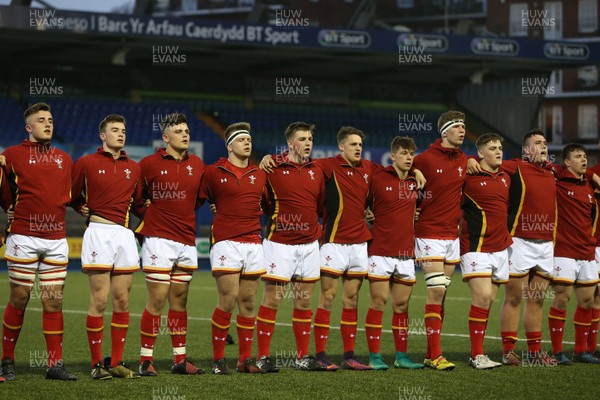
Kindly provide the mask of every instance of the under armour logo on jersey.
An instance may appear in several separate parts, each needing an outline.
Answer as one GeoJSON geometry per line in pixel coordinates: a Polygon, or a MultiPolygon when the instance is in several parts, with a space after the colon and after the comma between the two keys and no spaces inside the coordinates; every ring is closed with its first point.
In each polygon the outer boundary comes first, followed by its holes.
{"type": "Polygon", "coordinates": [[[34,160],[30,159],[29,162],[29,164],[34,164],[37,162],[34,160]]]}
{"type": "Polygon", "coordinates": [[[161,170],[160,173],[161,171],[161,175],[165,175],[169,173],[168,172],[167,170],[161,170]]]}
{"type": "Polygon", "coordinates": [[[592,196],[593,195],[589,194],[587,195],[590,203],[592,203],[593,202],[592,197],[592,196]]]}
{"type": "Polygon", "coordinates": [[[253,175],[250,175],[252,176],[249,176],[250,181],[252,181],[249,183],[254,184],[256,179],[257,178],[253,175]]]}
{"type": "Polygon", "coordinates": [[[394,189],[391,187],[386,187],[386,191],[391,191],[394,189]]]}
{"type": "Polygon", "coordinates": [[[458,167],[459,176],[462,177],[462,171],[463,171],[462,167],[458,167]]]}
{"type": "Polygon", "coordinates": [[[56,162],[59,169],[63,169],[62,162],[64,161],[61,159],[56,159],[56,162]]]}
{"type": "Polygon", "coordinates": [[[563,328],[552,328],[552,330],[551,328],[552,332],[559,332],[563,331],[563,328]]]}
{"type": "Polygon", "coordinates": [[[125,169],[124,171],[126,175],[125,179],[130,179],[130,177],[131,171],[129,169],[125,169]]]}
{"type": "Polygon", "coordinates": [[[221,178],[220,181],[222,183],[227,182],[227,178],[221,178]]]}
{"type": "Polygon", "coordinates": [[[189,164],[186,168],[188,170],[188,174],[189,176],[193,176],[192,169],[193,171],[193,166],[192,168],[189,164]]]}
{"type": "Polygon", "coordinates": [[[263,331],[259,331],[260,336],[261,335],[264,335],[271,336],[271,332],[263,331]]]}
{"type": "Polygon", "coordinates": [[[501,180],[505,186],[506,187],[508,187],[506,181],[505,177],[504,179],[503,177],[501,180]]]}
{"type": "Polygon", "coordinates": [[[410,191],[412,191],[416,188],[416,184],[412,183],[408,186],[410,191]]]}
{"type": "Polygon", "coordinates": [[[369,339],[375,339],[379,340],[380,338],[380,336],[369,336],[369,339]]]}
{"type": "Polygon", "coordinates": [[[282,174],[287,175],[291,174],[290,173],[290,171],[282,171],[282,174]]]}
{"type": "Polygon", "coordinates": [[[352,171],[348,171],[347,174],[348,175],[353,175],[353,172],[352,171]]]}
{"type": "Polygon", "coordinates": [[[431,335],[435,333],[440,334],[441,332],[441,330],[436,330],[429,328],[427,328],[427,334],[428,336],[431,335]]]}
{"type": "Polygon", "coordinates": [[[214,336],[214,340],[221,341],[226,341],[226,338],[225,337],[221,338],[214,336]]]}
{"type": "Polygon", "coordinates": [[[105,174],[106,173],[105,170],[98,170],[98,173],[101,174],[105,174]]]}
{"type": "Polygon", "coordinates": [[[368,184],[368,179],[369,175],[368,174],[364,174],[363,177],[364,178],[366,183],[368,184]]]}
{"type": "Polygon", "coordinates": [[[574,194],[574,192],[573,191],[569,191],[566,193],[570,196],[573,196],[574,194]]]}
{"type": "Polygon", "coordinates": [[[473,334],[485,334],[485,330],[480,330],[482,331],[476,330],[472,331],[475,333],[473,334]]]}
{"type": "Polygon", "coordinates": [[[443,173],[443,169],[436,169],[436,172],[439,173],[443,173]]]}
{"type": "Polygon", "coordinates": [[[486,186],[487,184],[487,182],[480,182],[481,187],[482,186],[486,186]]]}
{"type": "Polygon", "coordinates": [[[97,340],[92,340],[91,343],[94,344],[98,344],[102,343],[102,340],[99,340],[95,341],[97,340]]]}
{"type": "Polygon", "coordinates": [[[315,180],[314,175],[315,174],[314,171],[310,170],[308,172],[309,176],[310,174],[311,180],[315,180]]]}

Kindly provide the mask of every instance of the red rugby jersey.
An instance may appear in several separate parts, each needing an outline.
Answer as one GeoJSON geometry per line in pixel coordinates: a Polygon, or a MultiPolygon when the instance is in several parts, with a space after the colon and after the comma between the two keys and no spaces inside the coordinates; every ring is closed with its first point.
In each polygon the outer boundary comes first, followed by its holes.
{"type": "MultiPolygon", "coordinates": [[[[594,222],[594,236],[596,240],[596,246],[600,246],[600,227],[598,226],[600,210],[600,193],[595,193],[596,205],[596,218],[594,222]]],[[[594,173],[600,177],[600,164],[595,165],[587,168],[586,173],[587,176],[587,172],[594,173]]]]}
{"type": "Polygon", "coordinates": [[[476,175],[468,175],[463,190],[462,206],[463,212],[462,228],[460,238],[461,255],[471,252],[497,252],[507,248],[513,243],[506,224],[508,211],[509,191],[511,181],[509,175],[501,171],[494,173],[485,171],[476,175]]]}
{"type": "Polygon", "coordinates": [[[225,158],[221,158],[214,164],[208,166],[203,178],[201,188],[201,198],[205,199],[216,206],[217,211],[214,216],[211,228],[211,245],[224,240],[230,240],[248,243],[261,243],[260,233],[261,229],[260,218],[262,214],[261,203],[264,194],[266,181],[266,174],[256,166],[251,164],[243,170],[243,173],[239,179],[235,172],[236,168],[225,158]]]}
{"type": "Polygon", "coordinates": [[[372,236],[364,220],[364,213],[370,188],[370,183],[374,172],[382,167],[363,159],[353,166],[340,155],[333,157],[315,160],[318,166],[323,170],[325,181],[325,204],[323,216],[324,229],[322,243],[358,244],[370,240],[372,236]]]}
{"type": "MultiPolygon", "coordinates": [[[[135,232],[145,236],[159,237],[172,240],[189,245],[195,245],[196,225],[195,207],[199,205],[198,197],[201,179],[206,168],[204,163],[199,157],[186,153],[182,160],[177,160],[160,147],[155,153],[142,159],[139,164],[141,168],[141,177],[143,185],[143,198],[152,200],[150,206],[146,208],[143,219],[135,232]]],[[[136,204],[139,212],[139,208],[143,208],[143,204],[136,204]]]]}
{"type": "Polygon", "coordinates": [[[72,184],[73,200],[70,205],[77,211],[85,203],[90,210],[90,215],[96,215],[123,226],[129,227],[129,212],[133,202],[137,203],[142,202],[142,185],[140,181],[141,169],[139,165],[128,157],[125,151],[121,151],[118,158],[114,159],[111,153],[104,151],[102,147],[98,147],[97,152],[80,158],[76,161],[73,168],[72,184]]]}
{"type": "Polygon", "coordinates": [[[575,178],[569,171],[565,170],[558,177],[556,184],[556,200],[558,212],[555,241],[554,256],[583,260],[595,260],[595,253],[596,241],[593,235],[593,225],[596,218],[596,210],[593,190],[588,181],[575,178]]]}
{"type": "Polygon", "coordinates": [[[503,160],[502,169],[511,176],[512,183],[510,189],[509,198],[508,228],[511,235],[521,238],[544,240],[553,240],[553,234],[556,221],[556,193],[555,176],[558,172],[557,166],[549,163],[541,164],[535,164],[521,159],[503,160]]]}
{"type": "Polygon", "coordinates": [[[415,157],[413,168],[420,169],[427,181],[423,192],[422,200],[418,206],[421,210],[418,221],[415,226],[415,236],[419,238],[446,239],[456,239],[458,235],[458,227],[461,214],[460,206],[462,190],[466,177],[467,156],[460,149],[446,148],[441,145],[441,139],[438,139],[425,151],[415,157]]]}
{"type": "Polygon", "coordinates": [[[275,242],[286,244],[299,244],[313,242],[321,237],[322,231],[319,222],[319,212],[322,208],[324,200],[324,179],[322,170],[310,159],[302,164],[291,162],[286,152],[279,155],[273,155],[273,160],[280,161],[272,173],[267,175],[267,203],[264,211],[268,215],[266,234],[266,238],[275,242]]]}
{"type": "Polygon", "coordinates": [[[409,175],[406,179],[400,179],[393,166],[389,166],[384,169],[375,173],[372,182],[372,208],[375,218],[371,232],[373,238],[368,247],[369,256],[404,257],[414,257],[414,218],[416,205],[419,194],[414,176],[409,175]]]}
{"type": "Polygon", "coordinates": [[[50,143],[44,144],[24,140],[21,144],[7,148],[3,153],[6,158],[6,174],[7,181],[10,186],[10,193],[5,194],[4,203],[14,203],[14,219],[7,229],[9,233],[38,237],[46,239],[61,239],[66,237],[65,224],[66,207],[71,200],[71,176],[73,163],[70,157],[66,152],[54,147],[50,143]]]}

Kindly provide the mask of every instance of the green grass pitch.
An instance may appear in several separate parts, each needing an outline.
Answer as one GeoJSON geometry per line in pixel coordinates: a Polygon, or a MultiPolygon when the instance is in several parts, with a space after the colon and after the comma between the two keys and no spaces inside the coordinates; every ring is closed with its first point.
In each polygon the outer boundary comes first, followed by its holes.
{"type": "MultiPolygon", "coordinates": [[[[477,371],[467,366],[469,347],[467,320],[470,298],[467,286],[460,281],[460,274],[456,273],[447,298],[442,344],[445,356],[458,365],[454,371],[444,372],[429,370],[408,371],[404,370],[374,371],[302,372],[290,368],[295,352],[295,343],[291,326],[291,299],[285,298],[281,305],[271,349],[282,369],[280,373],[256,376],[234,373],[230,376],[173,376],[169,370],[172,362],[170,340],[166,326],[161,329],[155,349],[155,363],[159,377],[133,380],[92,381],[89,377],[90,367],[85,325],[88,302],[88,283],[85,274],[69,271],[64,296],[64,316],[65,320],[64,357],[67,367],[80,378],[77,382],[45,381],[44,376],[45,344],[41,329],[41,309],[38,290],[34,289],[16,351],[17,380],[0,384],[0,399],[137,399],[160,400],[231,399],[413,399],[425,400],[446,399],[517,399],[583,398],[592,395],[600,369],[599,365],[575,365],[563,367],[503,367],[486,371],[477,371]]],[[[189,298],[188,354],[200,366],[209,371],[211,362],[210,319],[216,303],[216,290],[210,272],[197,272],[192,283],[189,298]]],[[[135,278],[131,299],[131,319],[125,351],[125,361],[136,367],[139,355],[139,319],[145,303],[144,274],[138,273],[135,278]]],[[[410,331],[409,352],[415,361],[424,359],[426,339],[423,333],[424,287],[420,274],[410,305],[410,331]]],[[[503,294],[502,288],[492,311],[485,344],[486,353],[494,360],[500,360],[501,344],[499,338],[499,312],[503,294]]],[[[359,331],[356,348],[359,359],[369,361],[363,327],[368,304],[368,282],[364,281],[359,310],[359,331]]],[[[336,307],[332,314],[332,328],[327,351],[334,361],[341,361],[342,345],[339,331],[340,301],[336,298],[336,307]]],[[[381,346],[383,358],[392,366],[394,357],[394,348],[390,325],[390,309],[384,315],[384,330],[381,346]]],[[[566,323],[565,348],[568,353],[572,351],[573,329],[572,325],[573,299],[566,323]]],[[[0,309],[4,309],[8,296],[7,274],[4,270],[0,275],[0,309]]],[[[108,309],[105,320],[104,353],[110,355],[110,313],[108,309]]],[[[230,367],[235,367],[237,344],[227,346],[226,351],[230,367]]],[[[546,319],[544,321],[544,347],[549,348],[546,319]]],[[[518,342],[518,351],[525,350],[525,340],[518,342]]],[[[230,331],[237,341],[234,324],[230,331]]],[[[525,338],[522,328],[518,337],[525,338]]],[[[314,353],[314,342],[309,349],[314,353]]]]}

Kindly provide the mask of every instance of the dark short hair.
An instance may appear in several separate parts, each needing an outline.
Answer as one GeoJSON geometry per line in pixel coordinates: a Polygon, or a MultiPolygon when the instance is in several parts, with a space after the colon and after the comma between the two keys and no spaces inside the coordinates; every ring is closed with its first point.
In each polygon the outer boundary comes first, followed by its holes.
{"type": "Polygon", "coordinates": [[[251,127],[250,123],[246,122],[238,122],[230,125],[225,129],[224,138],[227,143],[227,139],[228,140],[232,133],[238,130],[245,130],[249,132],[250,132],[251,127]]]}
{"type": "Polygon", "coordinates": [[[539,135],[545,138],[545,136],[544,132],[539,129],[535,128],[525,133],[522,138],[522,144],[525,146],[529,138],[530,138],[533,136],[539,135]]]}
{"type": "Polygon", "coordinates": [[[296,132],[300,130],[313,132],[315,125],[304,122],[303,122],[297,121],[299,122],[294,122],[289,125],[288,126],[285,131],[286,142],[287,141],[291,140],[296,132]]]}
{"type": "Polygon", "coordinates": [[[458,119],[460,119],[464,121],[466,121],[465,115],[463,112],[451,110],[446,112],[445,112],[438,118],[437,125],[438,131],[440,131],[443,126],[448,122],[458,119]]]}
{"type": "Polygon", "coordinates": [[[412,138],[407,136],[397,136],[392,139],[390,146],[391,152],[394,153],[398,151],[401,148],[411,151],[416,150],[416,144],[412,138]]]}
{"type": "Polygon", "coordinates": [[[339,130],[337,134],[337,143],[339,144],[343,141],[350,135],[355,134],[353,135],[357,135],[364,141],[366,136],[365,135],[362,131],[356,128],[349,126],[342,126],[339,130]]]}
{"type": "Polygon", "coordinates": [[[179,113],[173,113],[166,116],[164,121],[160,122],[159,125],[160,128],[162,133],[163,133],[169,128],[172,126],[181,124],[186,123],[187,125],[187,118],[185,114],[179,113]]]}
{"type": "Polygon", "coordinates": [[[99,127],[99,132],[101,133],[105,132],[106,128],[106,126],[110,123],[116,122],[125,124],[126,122],[125,117],[121,115],[115,114],[109,114],[100,122],[99,127]]]}
{"type": "Polygon", "coordinates": [[[575,143],[571,143],[564,146],[561,152],[561,157],[564,163],[565,160],[570,158],[571,153],[579,151],[583,152],[587,154],[585,147],[580,144],[575,143]]]}
{"type": "Polygon", "coordinates": [[[504,140],[504,138],[498,134],[494,133],[485,133],[477,138],[476,142],[476,146],[477,150],[479,150],[484,146],[493,141],[498,141],[502,144],[504,140]]]}
{"type": "Polygon", "coordinates": [[[36,103],[32,105],[26,109],[23,115],[25,122],[26,122],[28,117],[31,115],[38,113],[40,111],[46,111],[50,112],[51,111],[50,107],[47,103],[41,102],[40,103],[36,103]]]}

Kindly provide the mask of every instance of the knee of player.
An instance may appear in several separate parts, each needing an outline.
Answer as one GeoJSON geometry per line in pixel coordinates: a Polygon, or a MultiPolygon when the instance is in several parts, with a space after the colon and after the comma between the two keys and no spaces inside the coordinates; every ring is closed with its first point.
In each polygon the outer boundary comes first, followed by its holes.
{"type": "MultiPolygon", "coordinates": [[[[129,302],[129,296],[125,295],[124,296],[114,297],[113,298],[112,305],[113,303],[113,309],[116,311],[123,312],[128,310],[129,302]]],[[[106,308],[106,301],[104,304],[104,308],[106,308]]]]}
{"type": "Polygon", "coordinates": [[[443,299],[446,291],[446,287],[444,286],[428,286],[427,289],[427,300],[430,301],[441,302],[443,299]]]}
{"type": "Polygon", "coordinates": [[[279,305],[280,305],[282,297],[279,293],[265,293],[265,294],[261,303],[261,305],[272,309],[278,309],[279,305]]]}
{"type": "Polygon", "coordinates": [[[294,309],[303,310],[310,310],[311,308],[311,302],[310,298],[306,299],[307,298],[298,298],[293,300],[293,305],[294,309]]]}
{"type": "Polygon", "coordinates": [[[50,298],[44,298],[42,297],[41,301],[43,308],[44,311],[49,312],[58,312],[62,310],[62,297],[50,298]]]}
{"type": "Polygon", "coordinates": [[[585,297],[578,299],[577,303],[579,307],[583,308],[584,309],[592,309],[594,305],[594,300],[593,296],[585,296],[585,297]]]}
{"type": "Polygon", "coordinates": [[[108,300],[107,298],[103,298],[93,297],[90,302],[90,309],[96,313],[94,314],[103,314],[107,306],[108,300]]]}
{"type": "Polygon", "coordinates": [[[570,296],[566,293],[554,293],[554,297],[552,300],[552,307],[562,310],[566,309],[570,299],[570,296]]]}
{"type": "Polygon", "coordinates": [[[379,311],[383,311],[387,303],[387,298],[383,296],[375,295],[371,295],[370,305],[369,307],[375,310],[379,311]]]}

